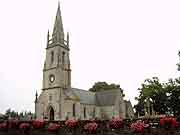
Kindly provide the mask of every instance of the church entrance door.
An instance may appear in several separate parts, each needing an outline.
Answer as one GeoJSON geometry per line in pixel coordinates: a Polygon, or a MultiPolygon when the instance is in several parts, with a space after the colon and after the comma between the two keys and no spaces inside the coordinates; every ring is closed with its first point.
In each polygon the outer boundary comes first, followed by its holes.
{"type": "Polygon", "coordinates": [[[54,120],[54,109],[51,107],[50,106],[49,113],[49,119],[50,121],[54,120]]]}

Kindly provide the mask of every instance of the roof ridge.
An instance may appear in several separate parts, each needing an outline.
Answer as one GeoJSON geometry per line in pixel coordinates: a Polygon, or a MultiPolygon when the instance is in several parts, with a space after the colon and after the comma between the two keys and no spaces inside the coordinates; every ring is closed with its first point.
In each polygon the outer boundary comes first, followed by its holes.
{"type": "Polygon", "coordinates": [[[71,88],[74,89],[81,91],[89,92],[90,93],[95,93],[87,90],[76,88],[71,88]]]}
{"type": "Polygon", "coordinates": [[[96,92],[94,93],[106,93],[119,90],[120,89],[110,89],[108,90],[107,90],[96,92]]]}

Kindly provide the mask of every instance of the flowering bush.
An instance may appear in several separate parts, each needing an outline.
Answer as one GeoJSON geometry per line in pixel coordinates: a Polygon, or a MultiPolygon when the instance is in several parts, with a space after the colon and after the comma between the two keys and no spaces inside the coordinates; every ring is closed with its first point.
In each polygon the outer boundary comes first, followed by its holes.
{"type": "Polygon", "coordinates": [[[45,121],[43,120],[35,120],[32,122],[33,128],[37,129],[44,128],[45,124],[45,121]]]}
{"type": "Polygon", "coordinates": [[[19,124],[19,120],[17,119],[11,119],[13,120],[9,120],[8,123],[9,123],[8,127],[9,129],[14,128],[18,128],[19,124]]]}
{"type": "Polygon", "coordinates": [[[70,120],[68,120],[65,122],[66,126],[70,128],[74,128],[77,127],[78,123],[78,121],[74,119],[70,120]]]}
{"type": "Polygon", "coordinates": [[[170,117],[166,117],[168,116],[161,118],[160,121],[160,126],[163,127],[168,128],[172,128],[176,127],[176,118],[170,117]]]}
{"type": "Polygon", "coordinates": [[[7,127],[7,123],[5,122],[1,123],[0,124],[0,130],[5,130],[9,127],[7,127]]]}
{"type": "Polygon", "coordinates": [[[123,126],[123,119],[119,117],[115,118],[113,118],[109,123],[109,127],[113,129],[116,129],[124,127],[123,126]]]}
{"type": "Polygon", "coordinates": [[[98,128],[98,124],[95,122],[89,122],[91,123],[87,123],[84,127],[84,129],[90,132],[91,133],[96,132],[97,128],[98,128]]]}
{"type": "Polygon", "coordinates": [[[61,127],[61,125],[59,124],[54,123],[50,123],[48,127],[48,131],[54,132],[58,131],[61,127]]]}
{"type": "Polygon", "coordinates": [[[28,123],[21,123],[19,127],[21,130],[26,130],[30,129],[30,124],[28,123]]]}
{"type": "Polygon", "coordinates": [[[136,122],[131,124],[130,128],[133,132],[138,133],[144,133],[144,129],[150,126],[148,125],[150,124],[145,124],[145,123],[139,120],[139,121],[136,122]]]}

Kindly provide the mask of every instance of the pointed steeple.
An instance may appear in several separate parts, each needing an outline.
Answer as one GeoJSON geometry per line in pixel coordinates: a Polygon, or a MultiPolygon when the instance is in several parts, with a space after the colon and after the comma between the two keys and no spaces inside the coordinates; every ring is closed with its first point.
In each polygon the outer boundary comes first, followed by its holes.
{"type": "Polygon", "coordinates": [[[65,43],[64,42],[64,33],[62,19],[60,8],[60,3],[58,3],[58,7],[55,21],[54,26],[52,38],[53,38],[53,42],[65,43]]]}
{"type": "Polygon", "coordinates": [[[69,46],[69,32],[67,32],[67,37],[66,39],[67,43],[68,48],[69,46]]]}
{"type": "Polygon", "coordinates": [[[36,90],[35,99],[35,103],[37,103],[38,99],[38,94],[36,90]]]}
{"type": "Polygon", "coordinates": [[[49,31],[48,29],[47,38],[47,47],[49,44],[49,31]]]}

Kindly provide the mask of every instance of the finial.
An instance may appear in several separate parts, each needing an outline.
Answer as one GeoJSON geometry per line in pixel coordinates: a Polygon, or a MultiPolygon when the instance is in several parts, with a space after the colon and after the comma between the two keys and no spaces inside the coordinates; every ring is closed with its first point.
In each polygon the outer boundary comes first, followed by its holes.
{"type": "Polygon", "coordinates": [[[36,91],[36,96],[35,94],[36,98],[38,96],[37,89],[36,91]]]}
{"type": "Polygon", "coordinates": [[[69,32],[67,32],[67,46],[69,46],[69,32]]]}
{"type": "Polygon", "coordinates": [[[48,29],[47,38],[47,47],[49,44],[49,31],[48,29]]]}
{"type": "Polygon", "coordinates": [[[60,1],[58,1],[58,8],[60,8],[60,1]]]}
{"type": "Polygon", "coordinates": [[[36,90],[35,99],[35,103],[37,103],[38,98],[38,94],[36,90]]]}

